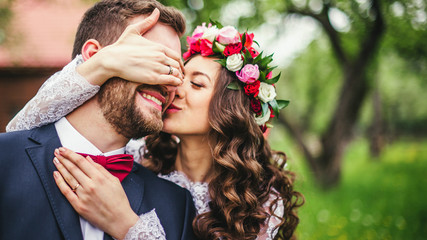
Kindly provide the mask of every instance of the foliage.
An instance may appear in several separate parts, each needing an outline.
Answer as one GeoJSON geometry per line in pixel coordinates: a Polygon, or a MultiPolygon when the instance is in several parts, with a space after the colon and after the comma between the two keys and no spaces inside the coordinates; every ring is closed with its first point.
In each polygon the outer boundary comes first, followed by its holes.
{"type": "Polygon", "coordinates": [[[313,176],[298,151],[294,151],[295,146],[289,138],[280,134],[280,128],[271,137],[273,149],[284,150],[290,159],[288,163],[289,168],[297,173],[297,191],[304,193],[306,201],[299,211],[301,222],[297,230],[299,239],[310,240],[330,240],[334,239],[357,240],[381,239],[392,240],[409,239],[420,240],[425,238],[427,231],[425,227],[427,223],[427,178],[425,178],[425,169],[427,169],[427,141],[416,141],[407,139],[393,143],[386,148],[380,159],[372,159],[369,154],[368,142],[360,138],[353,142],[343,160],[343,178],[340,185],[327,192],[320,191],[313,182],[313,176]]]}

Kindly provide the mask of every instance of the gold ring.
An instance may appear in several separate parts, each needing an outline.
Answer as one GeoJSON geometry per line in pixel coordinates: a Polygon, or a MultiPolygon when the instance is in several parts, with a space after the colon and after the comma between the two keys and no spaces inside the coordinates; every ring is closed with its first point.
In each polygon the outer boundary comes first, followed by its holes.
{"type": "Polygon", "coordinates": [[[173,69],[169,64],[169,71],[168,75],[174,74],[173,73],[173,69]]]}
{"type": "Polygon", "coordinates": [[[73,189],[72,187],[72,191],[75,192],[76,192],[77,189],[80,185],[78,182],[73,189]]]}

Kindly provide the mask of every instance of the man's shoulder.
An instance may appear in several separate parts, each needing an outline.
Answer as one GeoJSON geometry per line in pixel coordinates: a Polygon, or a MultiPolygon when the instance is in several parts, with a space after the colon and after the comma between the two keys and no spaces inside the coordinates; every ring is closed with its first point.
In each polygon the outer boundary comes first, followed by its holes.
{"type": "Polygon", "coordinates": [[[35,128],[34,129],[17,131],[0,133],[0,142],[5,143],[13,141],[23,141],[29,138],[30,138],[36,141],[38,140],[39,136],[57,136],[54,124],[49,124],[44,126],[35,128]]]}

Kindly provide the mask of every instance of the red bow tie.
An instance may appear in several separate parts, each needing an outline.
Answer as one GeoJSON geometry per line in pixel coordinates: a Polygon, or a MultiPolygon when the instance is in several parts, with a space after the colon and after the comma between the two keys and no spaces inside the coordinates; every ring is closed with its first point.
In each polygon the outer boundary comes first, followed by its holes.
{"type": "Polygon", "coordinates": [[[84,157],[89,156],[92,160],[101,165],[106,169],[113,175],[117,177],[121,181],[129,174],[133,166],[134,160],[133,156],[128,154],[120,154],[108,156],[84,154],[85,153],[77,153],[84,157]]]}

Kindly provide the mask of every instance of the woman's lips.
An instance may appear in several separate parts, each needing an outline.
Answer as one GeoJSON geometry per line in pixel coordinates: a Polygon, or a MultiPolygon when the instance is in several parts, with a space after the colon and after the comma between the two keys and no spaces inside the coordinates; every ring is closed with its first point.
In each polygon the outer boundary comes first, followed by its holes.
{"type": "Polygon", "coordinates": [[[177,112],[181,110],[181,108],[177,106],[172,103],[171,103],[169,107],[166,109],[166,113],[173,113],[177,112]]]}

